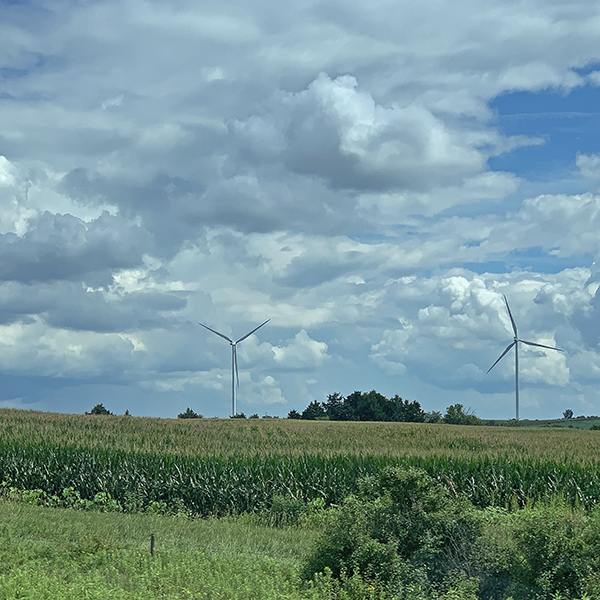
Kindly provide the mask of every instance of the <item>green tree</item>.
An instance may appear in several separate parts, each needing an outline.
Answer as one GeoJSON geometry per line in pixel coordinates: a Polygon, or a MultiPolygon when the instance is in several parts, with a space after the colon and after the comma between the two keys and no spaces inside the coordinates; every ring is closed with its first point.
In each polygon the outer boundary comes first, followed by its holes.
{"type": "Polygon", "coordinates": [[[391,420],[403,422],[425,422],[425,414],[421,407],[419,402],[415,401],[411,402],[404,400],[396,394],[390,401],[393,405],[394,409],[393,419],[389,419],[391,420]]]}
{"type": "Polygon", "coordinates": [[[288,419],[301,419],[302,417],[302,415],[296,410],[294,409],[290,411],[289,412],[287,416],[288,419]]]}
{"type": "Polygon", "coordinates": [[[346,406],[344,397],[340,394],[336,392],[336,393],[328,395],[327,401],[323,405],[325,411],[330,420],[337,421],[342,421],[349,420],[349,408],[346,406]]]}
{"type": "Polygon", "coordinates": [[[307,420],[314,420],[322,418],[326,416],[325,411],[321,403],[314,399],[302,413],[301,418],[307,420]]]}
{"type": "Polygon", "coordinates": [[[381,421],[392,420],[393,409],[388,399],[374,390],[365,394],[357,390],[346,398],[345,405],[348,411],[348,420],[371,421],[381,421]]]}
{"type": "Polygon", "coordinates": [[[457,404],[447,407],[443,422],[447,424],[468,425],[482,425],[484,422],[469,411],[465,412],[462,404],[457,403],[457,404]]]}
{"type": "Polygon", "coordinates": [[[190,408],[188,407],[185,412],[178,414],[177,418],[180,419],[190,419],[203,418],[203,415],[199,414],[195,412],[190,408]]]}
{"type": "Polygon", "coordinates": [[[569,409],[568,409],[564,411],[563,414],[564,419],[569,419],[573,418],[573,410],[569,409]]]}
{"type": "Polygon", "coordinates": [[[429,423],[442,423],[443,421],[442,413],[438,411],[433,411],[425,413],[425,417],[424,422],[429,423]]]}
{"type": "Polygon", "coordinates": [[[87,412],[84,414],[89,415],[112,415],[113,413],[111,412],[102,405],[104,404],[99,403],[92,408],[90,412],[87,412]]]}

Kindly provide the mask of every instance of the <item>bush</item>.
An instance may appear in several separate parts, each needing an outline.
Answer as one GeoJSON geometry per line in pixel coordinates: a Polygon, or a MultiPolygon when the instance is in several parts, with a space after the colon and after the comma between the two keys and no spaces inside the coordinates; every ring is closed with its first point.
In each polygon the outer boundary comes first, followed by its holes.
{"type": "Polygon", "coordinates": [[[336,577],[359,575],[363,579],[374,581],[390,590],[395,590],[411,586],[431,585],[441,590],[448,587],[447,578],[458,572],[467,573],[472,550],[480,532],[480,523],[473,505],[449,496],[447,491],[421,469],[393,467],[385,469],[378,475],[363,479],[359,496],[348,498],[341,506],[330,509],[330,518],[305,565],[304,576],[309,579],[328,570],[336,577]]]}
{"type": "Polygon", "coordinates": [[[268,512],[268,522],[272,525],[277,527],[288,526],[298,526],[305,511],[305,505],[302,499],[297,497],[280,495],[274,495],[271,506],[268,512]]]}
{"type": "Polygon", "coordinates": [[[327,510],[321,534],[305,564],[303,577],[317,579],[326,574],[339,581],[341,591],[350,579],[370,583],[371,589],[384,590],[395,598],[416,598],[506,600],[600,598],[600,508],[591,513],[557,501],[510,511],[502,508],[476,509],[469,503],[453,495],[420,469],[393,467],[361,480],[360,493],[327,510]],[[414,597],[408,590],[420,590],[414,597]]]}
{"type": "Polygon", "coordinates": [[[576,510],[559,501],[527,508],[511,513],[500,514],[500,518],[492,519],[485,530],[489,548],[494,547],[494,554],[481,555],[486,560],[489,576],[504,581],[505,594],[514,596],[515,600],[541,597],[581,598],[586,593],[596,597],[599,590],[594,588],[593,573],[598,572],[600,544],[600,514],[591,516],[580,510],[576,510]]]}

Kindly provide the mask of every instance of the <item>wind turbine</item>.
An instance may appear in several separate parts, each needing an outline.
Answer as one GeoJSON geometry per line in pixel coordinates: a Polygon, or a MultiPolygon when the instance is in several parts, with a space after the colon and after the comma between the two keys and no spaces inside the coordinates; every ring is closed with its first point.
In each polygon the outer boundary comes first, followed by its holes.
{"type": "Polygon", "coordinates": [[[503,295],[514,333],[514,341],[510,344],[507,347],[500,356],[488,370],[486,374],[490,372],[494,367],[514,346],[515,350],[515,383],[516,405],[516,420],[519,421],[519,374],[518,351],[518,342],[531,346],[532,346],[555,350],[562,352],[564,351],[562,349],[519,339],[516,324],[512,315],[506,296],[503,295]]]}
{"type": "Polygon", "coordinates": [[[267,318],[267,320],[242,337],[235,341],[223,334],[199,322],[201,326],[214,333],[229,342],[232,348],[232,416],[236,416],[236,405],[235,386],[236,378],[238,387],[239,387],[239,377],[237,359],[237,344],[243,341],[268,322],[271,320],[267,318]]]}

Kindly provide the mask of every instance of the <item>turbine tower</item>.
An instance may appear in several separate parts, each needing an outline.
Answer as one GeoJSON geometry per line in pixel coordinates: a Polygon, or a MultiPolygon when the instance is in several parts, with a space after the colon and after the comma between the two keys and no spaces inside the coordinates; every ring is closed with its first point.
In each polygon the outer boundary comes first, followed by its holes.
{"type": "Polygon", "coordinates": [[[515,350],[515,383],[516,405],[516,420],[519,421],[519,373],[518,350],[518,344],[521,343],[532,346],[555,350],[562,352],[564,351],[562,349],[519,339],[516,324],[512,315],[506,296],[503,295],[514,333],[514,341],[510,344],[507,347],[500,356],[488,370],[486,374],[490,372],[494,367],[514,346],[515,350]]]}
{"type": "Polygon", "coordinates": [[[223,334],[199,322],[201,326],[214,333],[229,342],[232,348],[232,416],[236,416],[236,402],[235,387],[236,379],[239,388],[239,377],[237,361],[237,344],[243,341],[268,322],[271,320],[267,318],[267,320],[242,337],[235,341],[223,334]]]}

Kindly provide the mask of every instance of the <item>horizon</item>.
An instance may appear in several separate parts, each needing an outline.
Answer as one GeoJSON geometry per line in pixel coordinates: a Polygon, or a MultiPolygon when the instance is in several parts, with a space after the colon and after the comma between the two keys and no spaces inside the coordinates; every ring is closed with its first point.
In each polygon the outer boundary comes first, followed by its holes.
{"type": "Polygon", "coordinates": [[[520,348],[520,416],[524,421],[564,412],[600,414],[600,110],[600,5],[592,1],[510,2],[497,6],[464,1],[404,6],[387,0],[376,5],[320,0],[309,3],[210,3],[100,0],[90,4],[29,1],[0,2],[0,339],[0,406],[78,414],[101,402],[116,411],[159,417],[191,408],[198,413],[226,416],[231,408],[231,351],[198,321],[234,339],[268,318],[270,323],[243,341],[238,350],[239,412],[284,415],[336,390],[345,396],[360,388],[417,401],[430,412],[460,403],[485,420],[514,417],[514,365],[505,358],[486,376],[486,371],[513,336],[502,296],[506,294],[523,339],[566,351],[520,348]]]}

